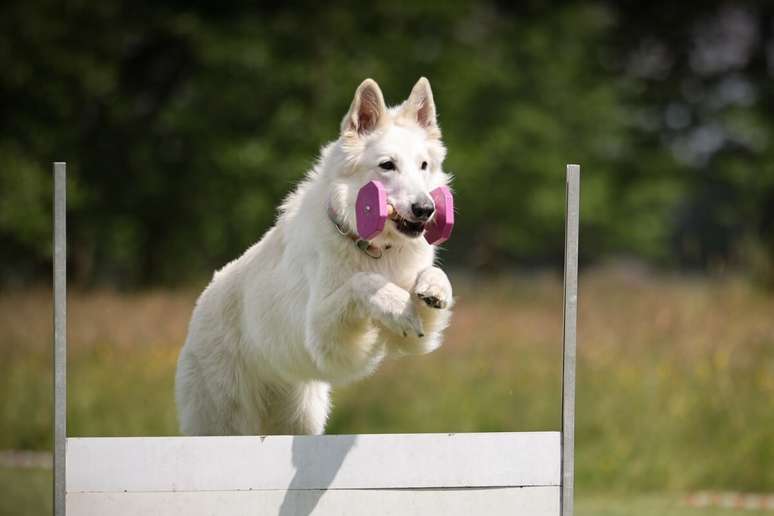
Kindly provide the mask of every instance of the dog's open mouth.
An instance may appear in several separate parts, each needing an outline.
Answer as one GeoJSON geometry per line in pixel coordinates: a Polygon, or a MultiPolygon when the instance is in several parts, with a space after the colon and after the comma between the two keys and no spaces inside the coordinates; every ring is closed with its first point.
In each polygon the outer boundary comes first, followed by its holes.
{"type": "Polygon", "coordinates": [[[416,222],[410,221],[396,214],[393,219],[397,230],[401,233],[412,238],[418,237],[425,230],[425,223],[421,222],[416,222]]]}

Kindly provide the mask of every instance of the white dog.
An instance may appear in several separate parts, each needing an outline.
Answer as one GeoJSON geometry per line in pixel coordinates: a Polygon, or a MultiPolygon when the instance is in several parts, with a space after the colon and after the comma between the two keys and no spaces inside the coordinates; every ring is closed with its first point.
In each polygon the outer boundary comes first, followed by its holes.
{"type": "Polygon", "coordinates": [[[368,78],[358,88],[337,140],[323,147],[319,161],[282,205],[276,225],[243,255],[217,272],[198,300],[178,362],[176,381],[176,400],[182,433],[190,435],[259,434],[322,434],[330,408],[330,386],[350,382],[370,374],[387,355],[424,354],[438,348],[450,317],[453,290],[445,273],[434,265],[435,248],[421,237],[434,209],[429,192],[451,179],[441,170],[445,155],[429,81],[421,77],[403,105],[387,109],[378,83],[368,78]],[[370,180],[381,181],[396,215],[369,245],[355,245],[355,202],[359,189],[370,180]]]}

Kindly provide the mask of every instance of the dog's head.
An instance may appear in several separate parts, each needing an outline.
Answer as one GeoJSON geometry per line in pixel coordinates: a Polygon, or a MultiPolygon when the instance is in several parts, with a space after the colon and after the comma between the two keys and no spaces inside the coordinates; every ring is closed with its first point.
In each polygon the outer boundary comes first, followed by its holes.
{"type": "Polygon", "coordinates": [[[441,141],[441,133],[436,120],[436,109],[429,81],[423,77],[414,86],[407,100],[395,107],[387,108],[380,88],[374,80],[366,79],[357,89],[349,111],[343,119],[338,143],[346,165],[337,169],[332,200],[353,228],[355,198],[360,188],[369,181],[376,180],[384,185],[389,203],[394,207],[396,214],[386,225],[380,238],[388,240],[399,238],[413,239],[422,235],[427,224],[433,219],[435,208],[430,192],[439,186],[448,184],[450,177],[441,170],[446,151],[441,141]]]}

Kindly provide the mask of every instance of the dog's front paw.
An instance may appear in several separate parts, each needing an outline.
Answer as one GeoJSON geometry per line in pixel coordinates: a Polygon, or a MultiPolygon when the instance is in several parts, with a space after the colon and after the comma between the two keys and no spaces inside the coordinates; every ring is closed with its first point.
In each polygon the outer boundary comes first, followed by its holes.
{"type": "Polygon", "coordinates": [[[387,284],[380,288],[370,299],[372,315],[377,319],[388,329],[396,334],[405,336],[414,335],[420,337],[424,336],[423,326],[410,295],[407,291],[393,284],[387,284]]]}
{"type": "Polygon", "coordinates": [[[383,315],[380,320],[384,326],[394,333],[406,337],[410,335],[420,337],[424,337],[424,331],[422,323],[413,304],[408,304],[402,313],[388,312],[383,315]]]}
{"type": "Polygon", "coordinates": [[[420,273],[417,278],[414,288],[414,294],[422,301],[432,308],[443,309],[450,307],[453,301],[451,284],[444,271],[437,267],[429,267],[420,273]]]}

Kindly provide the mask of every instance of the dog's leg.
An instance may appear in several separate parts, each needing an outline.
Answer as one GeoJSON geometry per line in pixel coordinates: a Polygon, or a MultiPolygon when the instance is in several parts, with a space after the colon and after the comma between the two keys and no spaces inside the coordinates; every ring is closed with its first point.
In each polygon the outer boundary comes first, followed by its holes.
{"type": "Polygon", "coordinates": [[[355,274],[341,286],[331,291],[325,288],[325,275],[312,290],[307,310],[307,323],[305,344],[324,380],[335,382],[349,381],[366,375],[373,371],[385,354],[385,347],[373,322],[397,335],[424,335],[423,326],[410,293],[378,274],[361,272],[355,274]]]}
{"type": "Polygon", "coordinates": [[[412,292],[416,309],[425,330],[424,336],[420,337],[410,334],[404,337],[400,337],[392,335],[387,336],[388,349],[394,354],[423,354],[431,352],[441,345],[442,335],[443,330],[448,326],[451,314],[450,308],[453,304],[452,287],[445,273],[439,267],[428,267],[417,276],[412,292]]]}
{"type": "Polygon", "coordinates": [[[263,427],[265,433],[270,434],[293,435],[318,435],[323,433],[330,408],[330,388],[329,384],[317,381],[280,386],[269,387],[268,408],[263,427]]]}
{"type": "MultiPolygon", "coordinates": [[[[234,424],[235,413],[227,408],[235,406],[233,385],[229,383],[230,376],[213,374],[208,377],[205,373],[205,369],[199,358],[187,343],[180,355],[176,378],[176,398],[181,431],[185,435],[233,435],[239,433],[234,424]]],[[[208,363],[212,367],[212,360],[208,363]]]]}

